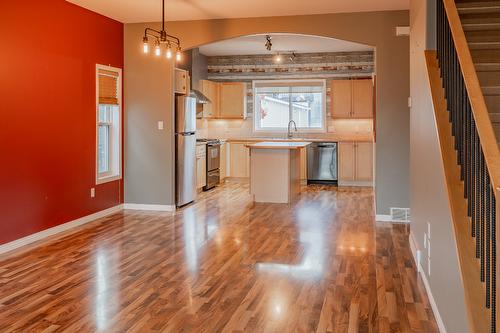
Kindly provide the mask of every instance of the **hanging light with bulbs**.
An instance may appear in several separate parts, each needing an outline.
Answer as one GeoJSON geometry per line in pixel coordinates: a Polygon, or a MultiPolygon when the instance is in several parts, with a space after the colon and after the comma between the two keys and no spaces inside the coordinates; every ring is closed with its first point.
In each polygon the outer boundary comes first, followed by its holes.
{"type": "Polygon", "coordinates": [[[168,59],[172,58],[172,48],[175,47],[176,49],[176,61],[181,61],[182,57],[181,52],[181,44],[179,38],[168,34],[165,29],[165,0],[162,0],[162,27],[160,31],[150,28],[145,28],[144,35],[142,40],[143,44],[143,52],[147,54],[149,51],[149,38],[153,39],[154,51],[155,56],[160,56],[162,52],[162,46],[166,44],[166,49],[165,54],[168,59]]]}

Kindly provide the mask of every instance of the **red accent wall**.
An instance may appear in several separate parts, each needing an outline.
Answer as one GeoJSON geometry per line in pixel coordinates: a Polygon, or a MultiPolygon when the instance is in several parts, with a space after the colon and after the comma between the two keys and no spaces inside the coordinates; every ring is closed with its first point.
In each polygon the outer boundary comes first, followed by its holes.
{"type": "Polygon", "coordinates": [[[0,244],[67,222],[122,203],[123,181],[117,181],[95,186],[95,63],[123,68],[123,24],[62,0],[0,1],[0,35],[2,39],[0,50],[0,244]],[[90,187],[96,187],[96,198],[90,198],[90,187]]]}

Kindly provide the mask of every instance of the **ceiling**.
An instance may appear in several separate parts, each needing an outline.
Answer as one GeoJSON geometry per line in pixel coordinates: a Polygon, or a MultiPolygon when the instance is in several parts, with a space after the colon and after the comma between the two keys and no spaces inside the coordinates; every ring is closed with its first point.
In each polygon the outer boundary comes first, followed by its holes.
{"type": "Polygon", "coordinates": [[[329,38],[314,36],[291,34],[271,34],[272,40],[272,52],[267,51],[265,47],[266,35],[253,35],[240,37],[213,43],[202,46],[199,49],[201,53],[207,56],[251,55],[266,54],[280,52],[286,53],[290,52],[301,53],[339,52],[365,51],[373,50],[373,47],[365,45],[347,41],[329,38]]]}
{"type": "MultiPolygon", "coordinates": [[[[228,18],[259,17],[331,13],[373,11],[409,9],[409,0],[316,0],[310,1],[302,0],[180,0],[166,0],[166,19],[170,21],[228,18]]],[[[106,16],[125,23],[152,22],[161,21],[161,0],[66,0],[68,1],[106,16]]]]}

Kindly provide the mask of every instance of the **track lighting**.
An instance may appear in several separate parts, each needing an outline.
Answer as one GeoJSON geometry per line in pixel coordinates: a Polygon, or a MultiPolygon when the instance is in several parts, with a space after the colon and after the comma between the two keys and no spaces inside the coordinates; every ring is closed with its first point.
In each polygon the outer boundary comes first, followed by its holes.
{"type": "Polygon", "coordinates": [[[266,41],[265,46],[268,51],[271,51],[272,49],[272,44],[271,39],[273,38],[269,35],[266,36],[266,41]]]}

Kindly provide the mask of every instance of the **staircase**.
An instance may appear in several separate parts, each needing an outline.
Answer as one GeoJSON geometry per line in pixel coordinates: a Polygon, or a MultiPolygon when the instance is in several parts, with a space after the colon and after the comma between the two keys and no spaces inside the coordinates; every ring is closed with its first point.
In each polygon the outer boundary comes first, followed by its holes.
{"type": "Polygon", "coordinates": [[[452,0],[436,0],[436,51],[426,51],[426,61],[444,170],[460,265],[470,332],[500,332],[500,322],[497,318],[497,310],[500,305],[497,288],[500,283],[500,268],[496,259],[500,257],[500,248],[496,245],[500,239],[500,205],[496,205],[500,198],[500,154],[499,150],[500,134],[500,1],[452,0]]]}
{"type": "Polygon", "coordinates": [[[498,142],[500,142],[500,1],[456,0],[456,4],[462,25],[469,47],[492,123],[496,136],[498,142]]]}

